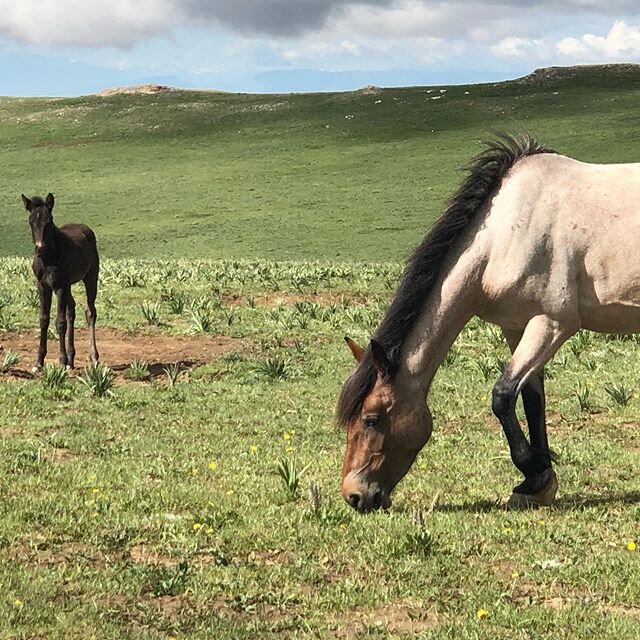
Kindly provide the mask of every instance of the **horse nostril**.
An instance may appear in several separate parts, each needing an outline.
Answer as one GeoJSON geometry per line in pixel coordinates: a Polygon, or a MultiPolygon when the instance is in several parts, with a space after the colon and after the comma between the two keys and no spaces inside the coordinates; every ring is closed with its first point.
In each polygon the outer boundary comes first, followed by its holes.
{"type": "Polygon", "coordinates": [[[374,494],[373,498],[372,507],[374,509],[379,509],[382,505],[382,494],[380,490],[379,490],[374,494]]]}
{"type": "Polygon", "coordinates": [[[357,493],[352,493],[348,496],[347,500],[351,507],[355,508],[353,509],[358,509],[358,507],[360,503],[361,498],[361,494],[357,493]]]}

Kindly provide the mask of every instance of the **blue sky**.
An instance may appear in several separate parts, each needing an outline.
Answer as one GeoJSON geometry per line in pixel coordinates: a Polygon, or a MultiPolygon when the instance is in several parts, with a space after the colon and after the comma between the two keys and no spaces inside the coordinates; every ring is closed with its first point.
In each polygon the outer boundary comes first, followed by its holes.
{"type": "Polygon", "coordinates": [[[539,66],[640,61],[640,2],[625,0],[598,1],[594,0],[498,0],[490,2],[403,0],[91,0],[0,0],[0,95],[70,95],[93,92],[107,87],[155,81],[181,86],[244,91],[269,91],[354,89],[365,84],[393,85],[458,83],[496,80],[520,76],[539,66]]]}

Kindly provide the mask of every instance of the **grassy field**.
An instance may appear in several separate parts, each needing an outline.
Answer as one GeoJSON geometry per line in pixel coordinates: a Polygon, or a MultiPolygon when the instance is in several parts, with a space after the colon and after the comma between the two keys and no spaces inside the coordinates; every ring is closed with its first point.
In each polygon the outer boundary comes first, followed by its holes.
{"type": "MultiPolygon", "coordinates": [[[[640,159],[637,149],[640,73],[592,73],[493,86],[385,90],[380,94],[257,96],[191,93],[54,100],[0,100],[0,141],[3,153],[0,200],[5,212],[0,239],[0,305],[0,639],[396,638],[475,639],[639,638],[640,605],[640,387],[637,383],[640,340],[581,332],[563,347],[547,370],[550,444],[558,454],[559,497],[553,509],[508,514],[500,507],[518,479],[490,404],[490,391],[508,356],[496,328],[475,320],[463,331],[436,377],[430,397],[435,435],[395,494],[391,512],[360,516],[345,506],[338,490],[345,435],[334,425],[333,410],[338,392],[353,363],[342,336],[366,342],[381,318],[401,269],[400,259],[419,238],[461,176],[458,170],[492,130],[515,125],[536,131],[550,145],[587,160],[618,161],[640,159]],[[30,241],[18,194],[56,192],[60,220],[81,219],[96,228],[104,258],[98,302],[98,347],[109,370],[101,379],[88,377],[85,336],[76,338],[78,370],[66,375],[53,366],[35,379],[37,299],[29,264],[30,241]]],[[[51,334],[49,362],[58,354],[51,334]]]]}
{"type": "MultiPolygon", "coordinates": [[[[161,370],[148,380],[141,365],[119,373],[106,397],[97,397],[73,375],[63,382],[50,375],[31,380],[22,372],[33,363],[25,359],[7,368],[0,392],[0,638],[245,638],[292,637],[557,638],[560,631],[574,638],[637,638],[640,590],[639,557],[634,545],[640,542],[640,400],[636,389],[638,341],[581,333],[565,346],[548,370],[550,440],[558,455],[561,492],[555,508],[538,512],[506,513],[499,506],[517,479],[502,435],[490,412],[489,392],[508,354],[494,328],[475,320],[461,335],[437,377],[432,396],[436,434],[398,490],[392,512],[361,517],[343,505],[338,489],[344,437],[333,424],[332,412],[337,391],[352,363],[340,336],[367,339],[388,299],[400,265],[304,264],[257,261],[158,263],[111,261],[105,264],[99,325],[126,329],[131,361],[137,345],[163,335],[204,339],[207,332],[230,339],[228,350],[206,365],[184,368],[175,381],[161,370]],[[288,485],[276,472],[282,460],[299,471],[298,487],[290,472],[288,485]]],[[[18,332],[33,332],[36,315],[27,259],[0,261],[2,358],[18,332]]],[[[79,343],[79,361],[86,361],[86,345],[79,343]]]]}
{"type": "Polygon", "coordinates": [[[374,95],[355,93],[265,96],[194,92],[59,99],[0,99],[0,206],[4,212],[0,245],[0,255],[26,255],[30,252],[28,231],[19,193],[56,193],[59,221],[82,220],[94,227],[106,257],[221,259],[250,257],[276,259],[399,260],[442,209],[442,204],[460,180],[460,170],[493,130],[526,128],[538,134],[549,146],[589,161],[638,161],[637,145],[640,117],[640,71],[623,73],[588,71],[575,77],[465,87],[389,89],[374,95]]]}

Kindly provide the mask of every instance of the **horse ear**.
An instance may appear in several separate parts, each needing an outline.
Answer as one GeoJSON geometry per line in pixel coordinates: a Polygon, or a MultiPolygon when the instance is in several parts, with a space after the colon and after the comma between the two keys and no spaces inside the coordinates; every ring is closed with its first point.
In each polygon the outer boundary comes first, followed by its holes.
{"type": "Polygon", "coordinates": [[[371,339],[370,344],[374,365],[381,379],[385,379],[389,377],[390,363],[384,348],[380,343],[373,339],[371,339]]]}
{"type": "Polygon", "coordinates": [[[349,337],[345,335],[345,341],[354,357],[357,362],[360,362],[364,356],[364,349],[349,337]]]}
{"type": "Polygon", "coordinates": [[[31,211],[32,205],[32,201],[27,197],[23,194],[21,194],[22,201],[24,206],[27,211],[31,211]]]}
{"type": "Polygon", "coordinates": [[[48,193],[46,197],[46,204],[50,212],[53,210],[54,204],[54,196],[52,193],[48,193]]]}

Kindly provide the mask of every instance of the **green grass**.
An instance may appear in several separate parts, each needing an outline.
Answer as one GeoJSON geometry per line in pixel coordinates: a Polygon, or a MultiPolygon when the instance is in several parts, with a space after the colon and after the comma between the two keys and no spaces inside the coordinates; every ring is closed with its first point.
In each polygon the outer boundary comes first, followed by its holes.
{"type": "Polygon", "coordinates": [[[353,93],[267,96],[196,92],[59,99],[0,99],[0,148],[4,162],[0,182],[0,205],[5,213],[0,255],[28,255],[31,251],[26,217],[21,208],[20,192],[57,194],[58,221],[85,221],[96,230],[102,252],[108,257],[171,258],[228,258],[401,260],[437,215],[461,178],[460,170],[481,147],[481,141],[498,129],[528,128],[556,149],[589,161],[638,161],[637,144],[640,107],[639,74],[592,71],[550,84],[500,83],[493,85],[451,87],[440,101],[426,88],[389,89],[376,96],[353,93]]]}
{"type": "MultiPolygon", "coordinates": [[[[230,350],[196,369],[163,360],[164,372],[133,351],[125,371],[48,372],[48,379],[20,377],[33,363],[23,356],[0,375],[0,638],[202,639],[214,638],[549,638],[636,638],[640,613],[640,526],[640,406],[637,340],[579,332],[547,367],[548,419],[551,445],[558,454],[559,497],[553,509],[507,514],[499,506],[519,479],[490,406],[491,389],[509,354],[495,328],[474,319],[461,334],[435,379],[429,402],[436,422],[433,438],[395,493],[391,512],[360,517],[343,503],[339,489],[345,436],[333,423],[333,406],[353,362],[342,336],[365,342],[377,325],[401,270],[400,258],[416,243],[460,178],[459,169],[493,129],[525,126],[562,151],[594,162],[638,160],[639,75],[595,71],[557,81],[449,88],[445,98],[433,101],[425,88],[386,90],[378,97],[355,94],[252,96],[198,93],[49,100],[0,99],[0,202],[5,212],[0,257],[0,346],[37,327],[37,298],[29,263],[30,241],[18,194],[56,192],[60,222],[82,219],[97,230],[103,257],[98,308],[98,349],[105,327],[127,330],[132,345],[163,336],[233,339],[230,350]]],[[[49,361],[56,360],[55,340],[50,342],[49,361]]],[[[87,347],[77,341],[79,362],[87,347]]]]}
{"type": "MultiPolygon", "coordinates": [[[[121,327],[142,335],[191,333],[190,301],[207,302],[217,333],[240,338],[242,346],[201,367],[182,373],[172,386],[165,374],[146,382],[127,382],[128,374],[118,376],[109,396],[98,398],[72,374],[63,393],[54,395],[38,381],[4,376],[0,396],[0,636],[11,638],[244,638],[293,637],[558,638],[558,629],[570,629],[573,638],[633,638],[637,635],[640,555],[626,546],[640,540],[640,399],[634,391],[626,405],[612,402],[606,386],[635,387],[640,346],[637,341],[581,333],[556,356],[547,373],[550,442],[559,455],[560,492],[556,507],[538,512],[506,513],[498,507],[518,480],[503,437],[490,410],[490,390],[508,351],[490,326],[475,320],[464,330],[436,378],[430,400],[435,418],[435,435],[397,491],[391,513],[360,516],[344,505],[338,487],[345,436],[333,424],[332,413],[339,387],[353,364],[342,338],[345,333],[364,342],[385,306],[400,264],[229,262],[143,262],[107,260],[99,305],[98,346],[101,326],[121,327]],[[149,327],[141,311],[140,300],[160,300],[169,289],[188,300],[182,314],[165,313],[162,327],[149,327]],[[588,411],[582,410],[574,392],[581,384],[590,390],[588,411]],[[231,308],[237,317],[230,326],[223,318],[231,308]],[[494,362],[490,376],[477,362],[494,362]],[[278,373],[286,361],[286,377],[278,373]]],[[[30,301],[31,280],[26,259],[0,259],[0,287],[11,296],[11,320],[19,329],[36,328],[37,313],[30,301]]]]}

